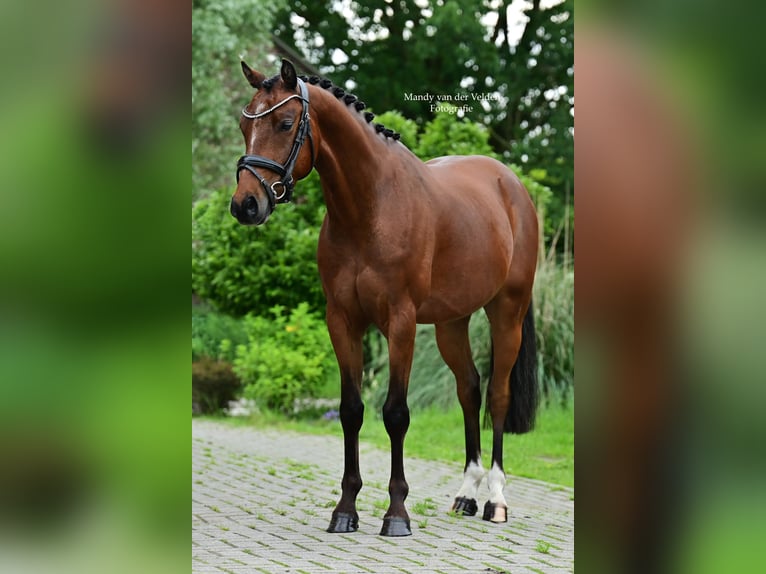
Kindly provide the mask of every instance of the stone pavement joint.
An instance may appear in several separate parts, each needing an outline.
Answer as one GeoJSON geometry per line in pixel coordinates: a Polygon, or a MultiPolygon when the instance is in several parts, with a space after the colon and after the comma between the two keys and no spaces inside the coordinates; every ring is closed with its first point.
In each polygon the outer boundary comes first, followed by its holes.
{"type": "MultiPolygon", "coordinates": [[[[388,502],[389,452],[360,443],[360,463],[364,486],[358,497],[359,531],[349,534],[331,534],[324,532],[339,496],[343,465],[343,446],[340,438],[234,426],[193,418],[192,565],[195,574],[293,573],[297,574],[338,573],[400,574],[404,573],[553,574],[574,572],[573,489],[508,475],[504,494],[509,503],[508,524],[495,525],[481,520],[480,513],[473,517],[452,516],[447,513],[462,480],[462,466],[408,458],[405,451],[405,470],[410,488],[407,504],[414,535],[403,538],[386,538],[378,535],[388,502]]],[[[488,494],[484,483],[478,502],[481,510],[488,494]]]]}

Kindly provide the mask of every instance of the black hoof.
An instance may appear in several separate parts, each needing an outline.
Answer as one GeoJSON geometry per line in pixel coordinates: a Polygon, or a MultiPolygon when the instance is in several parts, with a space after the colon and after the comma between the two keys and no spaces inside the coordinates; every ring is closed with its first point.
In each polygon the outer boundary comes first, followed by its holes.
{"type": "Polygon", "coordinates": [[[483,520],[495,523],[503,523],[507,522],[507,508],[505,505],[493,503],[487,501],[484,507],[483,520]]]}
{"type": "Polygon", "coordinates": [[[410,526],[410,521],[408,518],[394,517],[387,517],[383,519],[383,525],[379,535],[384,536],[389,536],[393,537],[400,536],[408,536],[413,535],[410,526]]]}
{"type": "Polygon", "coordinates": [[[469,499],[465,497],[456,497],[451,510],[457,513],[461,513],[466,516],[474,516],[477,512],[478,507],[475,499],[469,499]]]}
{"type": "Polygon", "coordinates": [[[355,513],[351,514],[347,513],[333,513],[329,527],[327,528],[327,532],[334,533],[348,533],[357,531],[358,527],[358,515],[355,513]]]}

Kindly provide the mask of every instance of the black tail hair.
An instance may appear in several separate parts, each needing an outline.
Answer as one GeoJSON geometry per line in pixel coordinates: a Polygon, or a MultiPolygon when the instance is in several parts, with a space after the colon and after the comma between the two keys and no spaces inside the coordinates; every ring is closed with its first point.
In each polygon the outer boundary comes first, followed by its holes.
{"type": "MultiPolygon", "coordinates": [[[[522,340],[518,355],[510,376],[510,406],[504,422],[503,429],[505,433],[522,434],[529,432],[534,428],[537,409],[539,402],[539,392],[537,376],[537,358],[533,306],[531,300],[522,324],[522,340]]],[[[485,427],[490,426],[489,405],[489,391],[487,395],[485,414],[485,427]]],[[[495,367],[493,357],[491,357],[491,368],[495,367]]]]}
{"type": "Polygon", "coordinates": [[[517,360],[512,370],[510,378],[511,396],[511,404],[503,426],[506,433],[521,434],[528,432],[534,428],[537,409],[539,402],[539,392],[537,376],[537,362],[536,339],[533,308],[531,300],[522,325],[522,341],[517,360]]]}

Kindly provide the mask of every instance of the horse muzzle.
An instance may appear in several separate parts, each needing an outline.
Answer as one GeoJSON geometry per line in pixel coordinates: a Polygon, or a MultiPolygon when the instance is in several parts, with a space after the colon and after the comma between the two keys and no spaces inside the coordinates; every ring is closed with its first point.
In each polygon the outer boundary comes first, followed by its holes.
{"type": "Polygon", "coordinates": [[[249,195],[239,204],[233,197],[230,206],[230,212],[242,225],[261,225],[265,223],[271,215],[272,209],[270,203],[267,201],[260,202],[254,195],[249,195]]]}

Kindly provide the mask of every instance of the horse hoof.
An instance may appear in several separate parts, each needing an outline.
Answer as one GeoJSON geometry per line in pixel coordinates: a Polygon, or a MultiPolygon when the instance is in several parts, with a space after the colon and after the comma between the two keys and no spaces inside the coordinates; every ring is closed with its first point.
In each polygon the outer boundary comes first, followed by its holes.
{"type": "Polygon", "coordinates": [[[379,535],[384,536],[389,536],[393,537],[400,536],[408,536],[413,535],[410,526],[410,521],[408,518],[394,517],[387,517],[383,519],[383,525],[379,535]]]}
{"type": "Polygon", "coordinates": [[[503,523],[507,522],[507,506],[500,504],[487,501],[484,507],[483,520],[495,523],[503,523]]]}
{"type": "Polygon", "coordinates": [[[330,524],[326,531],[330,533],[348,533],[357,531],[358,527],[358,515],[355,513],[352,514],[348,513],[333,513],[330,524]]]}
{"type": "Polygon", "coordinates": [[[475,499],[471,499],[464,497],[457,497],[454,502],[452,506],[451,511],[457,513],[461,513],[465,516],[474,516],[477,512],[478,507],[475,499]]]}

